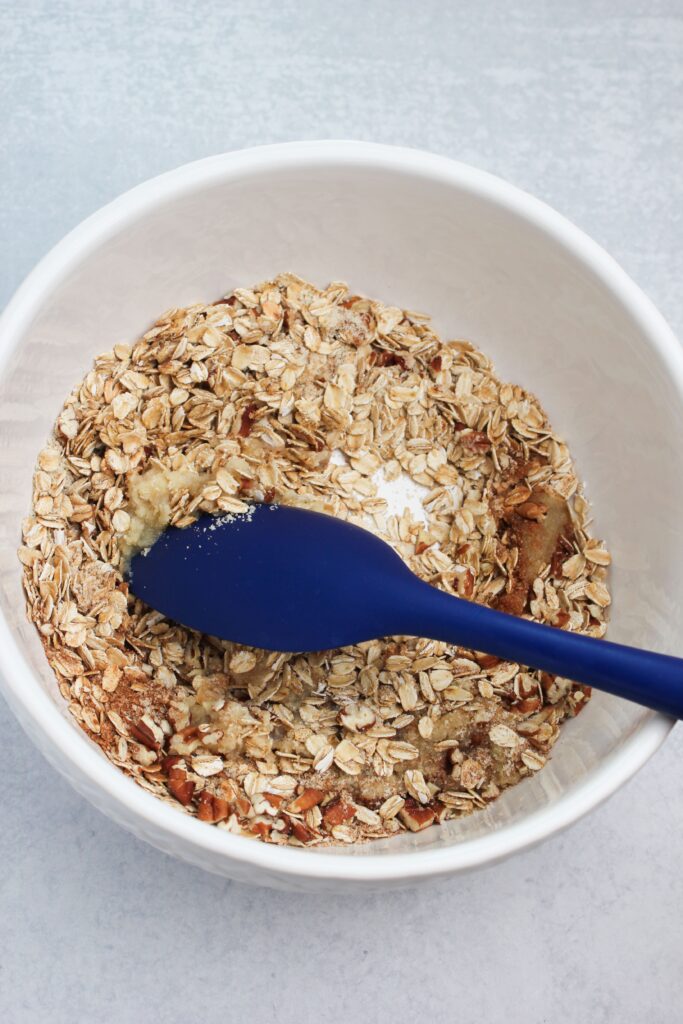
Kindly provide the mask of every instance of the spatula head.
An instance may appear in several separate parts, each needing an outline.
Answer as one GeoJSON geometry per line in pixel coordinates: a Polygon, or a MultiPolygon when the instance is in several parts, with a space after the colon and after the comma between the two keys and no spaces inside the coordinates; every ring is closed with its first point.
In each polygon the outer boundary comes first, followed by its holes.
{"type": "Polygon", "coordinates": [[[245,516],[204,517],[185,529],[169,528],[146,553],[133,557],[130,572],[131,593],[168,617],[184,625],[221,638],[261,648],[285,651],[317,651],[396,633],[398,597],[417,579],[391,547],[368,531],[331,516],[285,506],[256,505],[245,516]]]}

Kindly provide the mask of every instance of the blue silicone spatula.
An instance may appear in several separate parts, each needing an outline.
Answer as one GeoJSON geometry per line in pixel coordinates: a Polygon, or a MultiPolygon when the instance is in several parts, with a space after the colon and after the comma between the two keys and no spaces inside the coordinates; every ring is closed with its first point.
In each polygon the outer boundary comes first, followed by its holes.
{"type": "Polygon", "coordinates": [[[168,528],[148,551],[132,558],[129,589],[150,606],[182,624],[220,638],[274,651],[320,651],[391,635],[413,635],[448,642],[585,683],[675,717],[683,717],[683,659],[623,646],[546,626],[446,594],[415,576],[393,549],[370,532],[334,517],[285,506],[255,505],[251,514],[230,520],[205,516],[187,529],[168,528]]]}

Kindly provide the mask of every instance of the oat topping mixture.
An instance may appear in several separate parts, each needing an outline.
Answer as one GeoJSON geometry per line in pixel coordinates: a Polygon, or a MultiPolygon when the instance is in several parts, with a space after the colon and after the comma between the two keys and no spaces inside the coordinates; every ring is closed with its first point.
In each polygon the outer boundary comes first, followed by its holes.
{"type": "Polygon", "coordinates": [[[417,574],[446,592],[588,635],[603,636],[609,597],[606,581],[609,554],[588,532],[588,513],[567,448],[554,434],[538,401],[520,387],[498,381],[487,357],[466,341],[441,341],[425,316],[351,294],[341,282],[320,290],[288,273],[252,290],[240,289],[215,303],[170,310],[132,348],[122,343],[100,358],[67,400],[35,471],[33,503],[20,550],[29,609],[71,713],[113,762],[155,795],[218,827],[274,843],[310,846],[360,841],[424,827],[483,807],[504,789],[543,767],[564,719],[579,712],[589,697],[588,688],[493,657],[429,640],[395,637],[319,654],[269,653],[210,638],[175,624],[128,595],[124,569],[130,553],[150,543],[166,524],[188,525],[201,513],[241,514],[253,501],[280,502],[330,513],[369,527],[391,543],[417,574]],[[406,478],[418,486],[422,507],[391,512],[383,493],[406,478]]]}

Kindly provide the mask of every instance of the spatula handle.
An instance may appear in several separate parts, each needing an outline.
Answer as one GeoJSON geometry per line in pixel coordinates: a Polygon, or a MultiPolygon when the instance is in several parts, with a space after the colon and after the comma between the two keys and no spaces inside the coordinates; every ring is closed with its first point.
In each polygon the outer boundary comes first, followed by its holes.
{"type": "Polygon", "coordinates": [[[403,606],[404,628],[396,632],[426,637],[460,645],[581,682],[677,718],[683,718],[683,659],[633,648],[576,634],[516,617],[447,594],[419,581],[421,586],[410,587],[409,607],[403,606]]]}

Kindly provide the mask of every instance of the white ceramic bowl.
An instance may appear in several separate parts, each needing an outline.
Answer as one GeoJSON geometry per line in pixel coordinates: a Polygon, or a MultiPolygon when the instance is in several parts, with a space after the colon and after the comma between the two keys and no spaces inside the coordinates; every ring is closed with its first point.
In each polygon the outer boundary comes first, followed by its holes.
{"type": "Polygon", "coordinates": [[[61,701],[34,630],[25,620],[16,549],[21,518],[28,510],[32,467],[64,398],[98,352],[138,336],[160,312],[289,270],[320,283],[339,278],[372,297],[430,312],[446,336],[468,337],[493,356],[503,378],[518,381],[538,394],[556,428],[567,437],[594,504],[598,530],[614,553],[612,639],[673,652],[683,603],[683,453],[683,357],[661,316],[612,259],[575,227],[540,202],[488,174],[423,152],[348,142],[323,142],[274,146],[232,153],[190,164],[137,187],[86,220],[49,253],[20,288],[0,321],[0,602],[0,666],[6,698],[38,748],[97,808],[162,850],[212,871],[246,881],[303,890],[394,887],[485,865],[548,837],[604,800],[648,759],[668,733],[670,720],[598,694],[580,717],[566,726],[548,767],[477,815],[420,833],[353,849],[317,852],[264,845],[214,829],[156,800],[113,767],[74,724],[61,701]]]}

